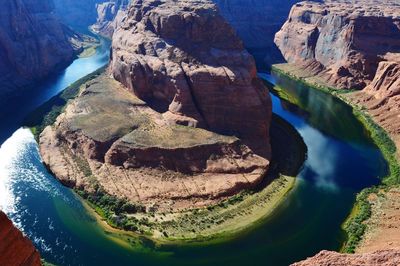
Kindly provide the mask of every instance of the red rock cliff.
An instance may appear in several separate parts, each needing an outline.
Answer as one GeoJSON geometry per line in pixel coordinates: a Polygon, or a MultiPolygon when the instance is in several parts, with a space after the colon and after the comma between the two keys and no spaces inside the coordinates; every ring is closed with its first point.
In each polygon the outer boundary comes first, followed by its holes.
{"type": "Polygon", "coordinates": [[[0,265],[15,266],[32,266],[41,265],[41,262],[39,253],[30,241],[30,240],[23,236],[23,235],[12,223],[3,212],[0,211],[0,265]]]}
{"type": "Polygon", "coordinates": [[[219,14],[215,5],[210,1],[146,1],[133,1],[126,18],[114,34],[113,38],[110,70],[114,77],[140,98],[151,104],[173,123],[200,127],[220,133],[235,134],[248,142],[253,149],[263,156],[270,157],[269,137],[269,124],[271,113],[271,103],[267,90],[257,77],[257,71],[253,57],[245,50],[242,43],[233,30],[219,14]]]}
{"type": "Polygon", "coordinates": [[[380,62],[390,60],[392,53],[400,53],[400,7],[397,1],[367,0],[348,1],[344,0],[334,1],[327,0],[322,3],[316,3],[305,1],[294,5],[287,21],[275,37],[275,42],[288,62],[298,64],[309,70],[314,74],[319,76],[332,86],[340,88],[357,89],[362,89],[374,79],[380,62]]]}

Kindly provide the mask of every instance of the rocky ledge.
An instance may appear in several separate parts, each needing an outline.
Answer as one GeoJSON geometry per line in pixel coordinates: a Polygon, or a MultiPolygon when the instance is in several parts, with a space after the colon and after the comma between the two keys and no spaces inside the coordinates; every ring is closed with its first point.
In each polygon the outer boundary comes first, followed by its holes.
{"type": "Polygon", "coordinates": [[[137,0],[132,3],[123,21],[113,35],[112,54],[108,75],[102,75],[84,86],[79,96],[68,105],[64,113],[58,117],[55,124],[46,128],[40,136],[40,150],[45,163],[63,183],[90,193],[101,191],[129,201],[162,210],[199,207],[218,202],[247,188],[252,188],[261,182],[269,166],[270,153],[269,130],[271,115],[271,104],[268,91],[257,77],[254,60],[246,51],[232,29],[218,13],[214,4],[208,1],[137,0]]]}
{"type": "Polygon", "coordinates": [[[287,61],[302,66],[313,74],[320,76],[323,81],[334,87],[346,89],[362,89],[369,85],[376,75],[380,62],[399,59],[392,54],[400,52],[400,6],[397,1],[377,0],[359,0],[353,1],[343,0],[335,1],[327,0],[320,3],[305,1],[294,5],[287,21],[275,37],[275,41],[287,61]]]}
{"type": "Polygon", "coordinates": [[[33,266],[37,266],[41,265],[41,262],[39,253],[30,241],[16,228],[3,212],[0,211],[0,265],[18,265],[33,266]]]}
{"type": "Polygon", "coordinates": [[[321,3],[310,2],[306,1],[294,5],[287,21],[280,31],[275,35],[275,41],[288,62],[296,68],[297,75],[319,85],[343,89],[357,89],[361,91],[345,95],[354,103],[361,105],[367,109],[377,123],[387,131],[395,142],[400,151],[400,49],[400,5],[398,1],[368,0],[347,1],[343,0],[337,1],[326,0],[321,3]]]}
{"type": "Polygon", "coordinates": [[[301,262],[295,263],[290,266],[294,266],[354,266],[362,265],[375,266],[395,266],[400,264],[400,251],[396,250],[382,250],[371,253],[359,254],[341,254],[336,252],[326,251],[322,251],[315,256],[307,259],[301,262]]]}

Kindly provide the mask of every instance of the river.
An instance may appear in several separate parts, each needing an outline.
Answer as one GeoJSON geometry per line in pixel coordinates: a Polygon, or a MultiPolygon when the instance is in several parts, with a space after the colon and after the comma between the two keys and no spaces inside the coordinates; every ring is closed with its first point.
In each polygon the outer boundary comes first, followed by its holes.
{"type": "Polygon", "coordinates": [[[2,121],[0,131],[0,207],[27,236],[32,240],[46,260],[57,265],[244,265],[285,265],[312,255],[322,249],[338,250],[344,239],[340,226],[350,211],[357,192],[364,188],[379,183],[379,177],[386,175],[387,167],[382,155],[358,120],[352,115],[351,108],[329,95],[281,77],[260,75],[264,78],[279,85],[289,94],[296,104],[286,102],[273,95],[273,111],[291,123],[300,133],[308,147],[308,157],[292,191],[275,212],[256,227],[228,242],[209,245],[155,247],[146,240],[141,248],[134,248],[129,243],[103,230],[71,190],[59,184],[46,170],[42,164],[34,138],[28,129],[20,128],[24,117],[36,107],[56,94],[73,82],[107,63],[108,57],[108,44],[103,44],[96,54],[90,58],[78,59],[64,71],[55,75],[27,94],[1,106],[0,111],[2,121]]]}

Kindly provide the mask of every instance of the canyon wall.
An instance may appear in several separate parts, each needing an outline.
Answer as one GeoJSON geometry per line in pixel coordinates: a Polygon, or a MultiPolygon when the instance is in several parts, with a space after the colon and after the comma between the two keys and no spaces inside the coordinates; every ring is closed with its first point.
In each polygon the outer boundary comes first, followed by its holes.
{"type": "Polygon", "coordinates": [[[220,9],[221,13],[237,32],[240,38],[244,41],[244,45],[256,59],[257,65],[259,69],[268,69],[271,64],[283,62],[284,60],[279,50],[274,43],[274,35],[279,30],[286,20],[289,13],[290,9],[294,3],[299,2],[298,0],[214,0],[220,9]]]}
{"type": "Polygon", "coordinates": [[[54,6],[52,0],[12,0],[4,2],[0,11],[0,77],[1,93],[4,94],[11,92],[16,87],[24,86],[49,75],[52,72],[65,66],[71,62],[75,55],[75,51],[69,40],[73,33],[62,24],[58,20],[54,14],[54,6]]]}
{"type": "Polygon", "coordinates": [[[194,2],[198,7],[184,11],[193,1],[187,0],[170,8],[163,3],[134,1],[129,9],[128,17],[115,32],[113,37],[110,70],[114,77],[140,98],[153,104],[155,108],[163,112],[165,117],[186,125],[191,124],[224,134],[235,133],[248,140],[257,139],[253,145],[261,146],[260,152],[265,155],[269,154],[268,143],[268,122],[271,111],[271,104],[267,91],[257,76],[253,57],[245,50],[241,41],[227,22],[219,15],[215,6],[208,1],[194,2]]]}
{"type": "MultiPolygon", "coordinates": [[[[285,21],[292,5],[299,0],[286,0],[282,1],[276,0],[214,0],[218,7],[222,16],[229,22],[243,41],[246,48],[255,58],[259,69],[268,69],[271,64],[276,63],[283,62],[284,60],[279,50],[273,41],[275,33],[279,30],[285,21]]],[[[126,4],[130,1],[123,1],[119,0],[106,2],[98,5],[98,19],[94,26],[94,30],[110,38],[117,23],[112,21],[116,18],[118,22],[125,14],[121,11],[126,9],[126,4]],[[120,13],[117,11],[120,7],[120,13]]]]}
{"type": "Polygon", "coordinates": [[[310,81],[324,85],[341,89],[356,89],[361,91],[344,95],[354,103],[366,108],[375,121],[389,133],[398,148],[398,153],[400,157],[400,90],[399,86],[400,50],[400,4],[393,0],[381,0],[333,1],[327,0],[323,3],[302,2],[293,6],[287,21],[280,31],[276,34],[275,41],[288,62],[293,66],[298,69],[297,74],[310,81]]]}
{"type": "Polygon", "coordinates": [[[126,15],[126,11],[131,0],[114,0],[110,1],[101,3],[96,6],[97,12],[97,19],[95,24],[91,27],[93,31],[101,35],[111,39],[115,29],[120,24],[122,20],[126,15]]]}
{"type": "MultiPolygon", "coordinates": [[[[342,97],[357,105],[361,106],[372,117],[374,121],[386,130],[397,146],[397,153],[400,159],[400,2],[392,0],[357,0],[353,1],[341,0],[334,1],[326,0],[321,3],[314,3],[306,1],[294,5],[286,22],[280,31],[275,35],[275,41],[289,64],[275,66],[278,68],[310,83],[340,89],[356,89],[355,92],[342,94],[342,97]]],[[[388,250],[396,247],[398,222],[396,216],[398,212],[394,202],[398,202],[398,192],[391,190],[385,191],[383,198],[391,199],[387,205],[372,203],[372,216],[367,222],[367,230],[357,252],[375,252],[350,255],[333,252],[323,251],[313,257],[294,265],[398,265],[400,261],[399,250],[388,250]]],[[[376,198],[372,193],[368,200],[376,198]]]]}
{"type": "Polygon", "coordinates": [[[148,207],[154,205],[163,210],[190,208],[205,206],[218,202],[247,188],[252,188],[262,181],[268,169],[271,152],[269,140],[269,128],[271,116],[271,100],[267,89],[258,78],[254,59],[245,49],[234,31],[218,12],[217,7],[210,1],[135,0],[127,11],[127,15],[115,31],[112,42],[111,61],[107,75],[102,75],[84,86],[80,94],[57,119],[55,124],[46,128],[40,136],[40,152],[45,163],[64,184],[92,193],[107,193],[148,207]]]}
{"type": "Polygon", "coordinates": [[[41,265],[41,262],[39,253],[33,245],[12,223],[2,211],[0,211],[0,265],[16,265],[33,266],[37,266],[41,265]]]}
{"type": "Polygon", "coordinates": [[[280,31],[276,34],[275,41],[287,61],[294,64],[302,65],[307,70],[320,77],[330,85],[334,87],[346,89],[364,89],[374,78],[380,62],[385,61],[397,60],[393,54],[400,53],[400,8],[396,1],[363,0],[353,1],[332,1],[328,0],[323,3],[302,2],[293,6],[288,19],[280,31]]]}

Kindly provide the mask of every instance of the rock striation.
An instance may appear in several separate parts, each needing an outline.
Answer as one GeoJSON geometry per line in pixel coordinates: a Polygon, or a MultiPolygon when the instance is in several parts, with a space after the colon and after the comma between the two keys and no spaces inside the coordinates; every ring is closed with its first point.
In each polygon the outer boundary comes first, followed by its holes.
{"type": "Polygon", "coordinates": [[[41,262],[39,253],[30,241],[16,228],[3,212],[0,211],[0,265],[4,265],[15,266],[19,265],[30,266],[37,266],[41,265],[41,262]]]}
{"type": "Polygon", "coordinates": [[[399,80],[400,56],[400,5],[398,1],[368,0],[348,1],[344,0],[336,1],[327,0],[321,3],[315,3],[306,1],[294,5],[287,21],[280,31],[275,35],[275,41],[284,56],[289,63],[297,68],[296,73],[312,82],[341,89],[357,89],[361,91],[344,95],[353,102],[364,106],[369,112],[377,123],[387,131],[395,142],[398,148],[400,157],[400,101],[399,80]]]}
{"type": "Polygon", "coordinates": [[[75,51],[70,42],[72,35],[71,31],[58,21],[54,13],[54,6],[52,0],[12,0],[4,2],[0,11],[0,77],[1,93],[4,94],[8,93],[17,87],[25,86],[48,75],[55,70],[63,67],[70,63],[75,55],[75,51]]]}
{"type": "Polygon", "coordinates": [[[319,76],[331,86],[344,89],[362,89],[371,83],[375,76],[380,62],[391,60],[393,53],[400,53],[400,7],[397,1],[368,0],[349,1],[345,0],[335,1],[327,0],[321,3],[304,1],[293,6],[287,21],[275,37],[275,42],[288,62],[301,65],[315,75],[319,76]]]}
{"type": "Polygon", "coordinates": [[[336,252],[328,251],[322,251],[315,256],[300,262],[292,264],[292,266],[352,266],[364,265],[373,266],[395,266],[400,264],[400,251],[396,250],[382,250],[371,253],[359,254],[341,254],[336,252]]]}
{"type": "Polygon", "coordinates": [[[111,39],[115,29],[122,21],[122,20],[126,15],[126,11],[129,4],[130,0],[112,0],[114,1],[104,2],[96,5],[97,11],[97,20],[95,24],[90,27],[95,32],[101,35],[111,39]]]}
{"type": "Polygon", "coordinates": [[[113,37],[110,70],[113,76],[133,93],[148,103],[156,110],[160,111],[165,119],[177,124],[200,127],[224,134],[235,134],[248,141],[255,150],[265,157],[269,157],[269,122],[271,114],[271,104],[267,89],[257,77],[257,72],[253,58],[245,49],[233,30],[219,14],[215,5],[209,1],[198,1],[188,0],[173,4],[163,1],[133,1],[128,13],[128,17],[115,32],[113,37]]]}
{"type": "Polygon", "coordinates": [[[156,205],[161,209],[177,209],[198,207],[215,203],[244,189],[254,187],[262,181],[268,168],[271,154],[269,139],[269,127],[271,116],[271,101],[267,89],[257,77],[254,59],[245,49],[233,30],[219,14],[215,5],[211,1],[134,0],[128,9],[127,16],[118,27],[113,35],[111,60],[108,72],[111,76],[103,75],[86,84],[79,95],[58,118],[54,126],[46,128],[40,136],[40,150],[44,161],[63,183],[90,192],[96,191],[100,186],[106,193],[148,206],[156,205]]]}
{"type": "MultiPolygon", "coordinates": [[[[286,0],[288,1],[270,0],[212,0],[218,7],[222,16],[226,19],[237,32],[238,36],[243,40],[245,46],[255,58],[259,69],[265,69],[274,63],[279,63],[284,61],[283,57],[273,41],[275,33],[279,30],[287,18],[290,9],[294,3],[298,2],[298,0],[286,0]]],[[[125,0],[114,0],[107,2],[101,3],[97,5],[98,16],[96,24],[92,28],[104,36],[110,37],[117,25],[123,18],[126,12],[126,7],[129,1],[125,0]]]]}

